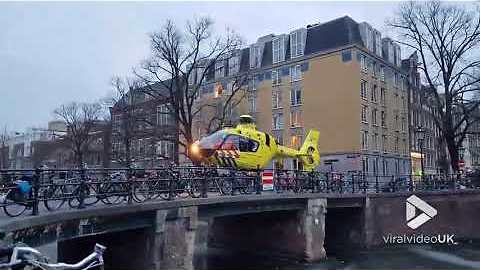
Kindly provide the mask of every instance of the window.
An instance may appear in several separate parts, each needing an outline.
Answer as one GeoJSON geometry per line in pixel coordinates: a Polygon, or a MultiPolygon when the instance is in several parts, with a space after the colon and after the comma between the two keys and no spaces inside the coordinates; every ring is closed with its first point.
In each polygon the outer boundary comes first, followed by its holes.
{"type": "Polygon", "coordinates": [[[348,62],[352,60],[352,52],[349,50],[342,52],[342,62],[348,62]]]}
{"type": "Polygon", "coordinates": [[[373,76],[377,76],[378,74],[378,70],[377,72],[378,67],[376,62],[374,60],[372,68],[373,72],[373,76]]]}
{"type": "Polygon", "coordinates": [[[301,105],[302,103],[302,89],[298,86],[294,87],[293,87],[290,92],[290,104],[293,106],[297,105],[301,105]]]}
{"type": "Polygon", "coordinates": [[[168,107],[166,104],[162,104],[162,105],[157,106],[156,111],[156,123],[161,126],[170,124],[170,116],[168,107]]]}
{"type": "Polygon", "coordinates": [[[401,120],[401,131],[403,131],[404,133],[406,126],[406,121],[405,117],[402,117],[401,120]]]}
{"type": "Polygon", "coordinates": [[[360,55],[360,62],[361,70],[365,72],[369,71],[368,70],[367,61],[366,56],[362,55],[360,55]]]}
{"type": "Polygon", "coordinates": [[[229,71],[228,73],[229,77],[231,75],[237,74],[239,72],[240,62],[240,57],[237,55],[235,55],[231,57],[230,58],[228,61],[228,67],[229,71]]]}
{"type": "Polygon", "coordinates": [[[290,69],[291,80],[292,82],[301,80],[302,78],[301,65],[297,65],[290,67],[291,71],[290,69]]]}
{"type": "Polygon", "coordinates": [[[381,111],[381,125],[382,127],[386,127],[386,113],[385,111],[381,111]]]}
{"type": "Polygon", "coordinates": [[[376,108],[372,110],[372,124],[376,126],[377,124],[377,110],[376,108]]]}
{"type": "Polygon", "coordinates": [[[399,139],[397,136],[395,139],[395,145],[394,149],[395,153],[398,153],[399,149],[399,139]]]}
{"type": "Polygon", "coordinates": [[[398,87],[399,85],[399,75],[396,73],[394,73],[394,83],[395,87],[398,87]]]}
{"type": "Polygon", "coordinates": [[[259,144],[257,141],[240,136],[238,136],[239,140],[239,145],[238,150],[239,148],[240,152],[256,152],[258,149],[259,144]]]}
{"type": "Polygon", "coordinates": [[[225,60],[219,59],[215,64],[215,78],[221,78],[225,76],[224,61],[225,60]]]}
{"type": "Polygon", "coordinates": [[[238,150],[241,152],[256,152],[258,149],[259,143],[256,141],[242,136],[236,135],[229,135],[224,141],[220,147],[223,150],[238,150]]]}
{"type": "Polygon", "coordinates": [[[249,90],[252,91],[256,91],[257,89],[257,83],[258,83],[255,77],[256,76],[252,76],[252,77],[249,81],[249,90]]]}
{"type": "Polygon", "coordinates": [[[385,159],[384,158],[382,163],[383,171],[383,175],[386,175],[388,171],[388,161],[385,159]]]}
{"type": "Polygon", "coordinates": [[[285,60],[285,47],[284,36],[279,36],[281,37],[274,38],[272,41],[272,45],[273,61],[274,64],[285,60]]]}
{"type": "Polygon", "coordinates": [[[248,104],[249,112],[254,113],[256,112],[256,97],[254,96],[249,96],[248,100],[248,104]]]}
{"type": "Polygon", "coordinates": [[[273,134],[277,145],[283,145],[283,132],[277,132],[273,134]]]}
{"type": "Polygon", "coordinates": [[[304,48],[304,39],[305,31],[303,29],[292,32],[290,35],[291,58],[293,58],[301,56],[305,53],[303,52],[304,48]]]}
{"type": "Polygon", "coordinates": [[[302,112],[298,110],[297,110],[290,112],[290,121],[291,127],[301,127],[303,126],[302,117],[302,112]]]}
{"type": "Polygon", "coordinates": [[[120,130],[121,123],[122,119],[122,115],[120,114],[114,114],[113,117],[113,121],[112,128],[114,132],[119,132],[120,130]]]}
{"type": "Polygon", "coordinates": [[[384,83],[385,79],[385,70],[384,66],[381,66],[380,69],[380,77],[381,81],[383,81],[384,83]]]}
{"type": "Polygon", "coordinates": [[[283,129],[283,113],[278,113],[273,115],[273,129],[276,130],[283,129]]]}
{"type": "Polygon", "coordinates": [[[399,116],[397,115],[395,115],[395,130],[397,130],[398,132],[399,128],[399,116]]]}
{"type": "Polygon", "coordinates": [[[388,142],[387,137],[386,135],[382,135],[382,150],[385,154],[387,151],[387,146],[388,142]]]}
{"type": "Polygon", "coordinates": [[[291,147],[295,149],[299,149],[301,146],[303,138],[302,135],[292,135],[291,138],[291,147]]]}
{"type": "Polygon", "coordinates": [[[386,105],[386,90],[385,88],[381,88],[381,94],[380,92],[381,98],[381,103],[382,105],[386,105]]]}
{"type": "Polygon", "coordinates": [[[113,141],[115,142],[112,142],[112,153],[116,156],[117,156],[121,149],[121,143],[117,141],[113,141]]]}
{"type": "Polygon", "coordinates": [[[273,70],[272,73],[272,84],[273,86],[281,84],[281,74],[279,70],[273,70]]]}
{"type": "Polygon", "coordinates": [[[377,175],[378,171],[378,158],[374,158],[372,163],[373,165],[373,174],[376,175],[377,175]]]}
{"type": "Polygon", "coordinates": [[[361,96],[363,99],[367,99],[367,85],[368,87],[367,81],[362,80],[361,85],[361,96]]]}
{"type": "Polygon", "coordinates": [[[143,156],[145,153],[145,147],[144,140],[142,139],[138,139],[137,142],[137,151],[138,155],[143,156]]]}
{"type": "Polygon", "coordinates": [[[372,134],[372,147],[374,151],[378,151],[378,134],[376,133],[374,134],[372,134]]]}
{"type": "Polygon", "coordinates": [[[282,106],[282,95],[281,91],[273,91],[272,94],[272,108],[274,109],[281,108],[282,106]]]}
{"type": "Polygon", "coordinates": [[[367,131],[363,131],[362,134],[362,150],[367,150],[368,148],[368,133],[367,131]]]}
{"type": "Polygon", "coordinates": [[[377,86],[375,83],[372,88],[371,99],[372,102],[376,103],[377,101],[378,91],[377,86]]]}
{"type": "Polygon", "coordinates": [[[250,68],[257,68],[261,66],[261,49],[259,45],[255,44],[250,46],[250,68]]]}
{"type": "Polygon", "coordinates": [[[368,123],[367,116],[368,111],[368,107],[366,105],[362,105],[361,120],[364,123],[368,123]]]}
{"type": "Polygon", "coordinates": [[[165,158],[173,157],[174,150],[174,146],[173,142],[164,140],[163,140],[156,142],[156,154],[162,157],[167,157],[165,158]]]}
{"type": "Polygon", "coordinates": [[[368,173],[368,157],[367,159],[366,157],[362,159],[362,171],[366,173],[368,173]]]}

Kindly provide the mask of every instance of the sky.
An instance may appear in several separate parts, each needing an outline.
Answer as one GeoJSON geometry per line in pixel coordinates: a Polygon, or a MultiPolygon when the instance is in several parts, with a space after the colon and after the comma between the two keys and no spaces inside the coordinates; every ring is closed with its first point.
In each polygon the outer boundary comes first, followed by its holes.
{"type": "Polygon", "coordinates": [[[243,37],[247,44],[255,42],[258,37],[272,33],[277,34],[286,33],[309,24],[325,22],[346,15],[359,22],[366,21],[386,35],[393,34],[385,26],[385,20],[394,13],[399,2],[42,2],[0,2],[0,129],[6,127],[10,132],[23,131],[28,127],[46,127],[48,122],[55,118],[53,110],[61,105],[72,101],[91,102],[105,97],[112,92],[111,80],[113,76],[132,76],[132,68],[138,67],[139,63],[149,55],[149,45],[148,34],[158,30],[167,19],[171,19],[180,27],[189,19],[202,16],[209,16],[214,20],[216,33],[221,34],[227,28],[232,28],[243,37]]]}

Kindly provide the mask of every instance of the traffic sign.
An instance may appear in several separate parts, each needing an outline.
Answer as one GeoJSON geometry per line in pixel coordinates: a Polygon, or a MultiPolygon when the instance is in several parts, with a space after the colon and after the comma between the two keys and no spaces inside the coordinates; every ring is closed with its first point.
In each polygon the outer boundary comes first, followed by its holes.
{"type": "Polygon", "coordinates": [[[272,191],[274,190],[273,179],[273,171],[266,171],[262,172],[262,181],[263,191],[272,191]]]}

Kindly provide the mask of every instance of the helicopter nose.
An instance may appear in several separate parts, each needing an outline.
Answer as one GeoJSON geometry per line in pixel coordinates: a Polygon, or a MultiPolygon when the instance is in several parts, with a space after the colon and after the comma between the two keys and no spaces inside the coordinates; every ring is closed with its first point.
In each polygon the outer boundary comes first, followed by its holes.
{"type": "Polygon", "coordinates": [[[208,158],[212,156],[214,154],[215,150],[211,149],[208,149],[201,147],[200,143],[197,141],[191,145],[190,150],[190,151],[195,157],[200,158],[208,158]]]}

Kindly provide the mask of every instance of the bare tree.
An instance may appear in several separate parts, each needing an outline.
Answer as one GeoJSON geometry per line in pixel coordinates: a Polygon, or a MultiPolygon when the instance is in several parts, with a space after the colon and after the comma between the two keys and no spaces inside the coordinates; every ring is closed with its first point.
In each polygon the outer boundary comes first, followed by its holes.
{"type": "Polygon", "coordinates": [[[398,42],[418,52],[420,57],[419,68],[422,72],[422,77],[427,85],[428,95],[432,97],[433,105],[436,109],[434,119],[444,138],[449,155],[451,168],[458,172],[459,150],[471,125],[479,120],[471,114],[478,108],[480,103],[479,99],[474,98],[476,93],[480,90],[478,83],[480,79],[480,52],[479,48],[480,40],[480,9],[469,9],[463,6],[436,1],[426,1],[424,2],[409,2],[401,4],[395,17],[387,23],[399,32],[401,38],[398,42]]]}
{"type": "Polygon", "coordinates": [[[152,102],[144,101],[144,92],[143,85],[137,80],[133,79],[114,77],[112,83],[115,93],[113,97],[109,100],[110,108],[110,112],[112,116],[112,136],[117,143],[112,152],[114,159],[122,165],[130,167],[134,158],[133,147],[135,140],[147,137],[152,139],[148,147],[151,158],[170,158],[156,151],[155,141],[161,140],[176,139],[168,136],[168,132],[164,132],[167,127],[157,125],[155,117],[159,112],[155,109],[159,103],[157,99],[152,102]]]}
{"type": "MultiPolygon", "coordinates": [[[[195,119],[205,108],[214,106],[213,104],[199,103],[198,98],[207,83],[212,83],[210,74],[221,73],[226,70],[226,63],[230,64],[229,69],[236,64],[239,68],[223,79],[232,85],[222,96],[228,95],[232,98],[224,98],[223,108],[231,108],[242,95],[242,90],[247,81],[248,74],[239,72],[240,62],[238,57],[242,43],[241,38],[233,32],[228,30],[221,36],[214,36],[212,32],[213,22],[208,18],[200,18],[187,23],[182,32],[172,21],[168,21],[159,31],[150,35],[152,56],[142,64],[142,74],[134,72],[145,84],[146,93],[155,98],[168,99],[168,107],[178,124],[179,144],[188,151],[189,146],[194,142],[194,135],[192,130],[195,119]],[[162,92],[154,89],[150,86],[157,84],[168,91],[162,92]]],[[[214,123],[223,123],[226,113],[216,114],[214,123]]]]}
{"type": "Polygon", "coordinates": [[[112,138],[118,139],[120,142],[119,147],[114,147],[112,150],[112,157],[122,165],[129,167],[132,161],[132,146],[139,119],[137,112],[137,102],[135,102],[135,92],[139,87],[136,82],[128,79],[124,80],[118,77],[112,78],[112,84],[115,91],[115,95],[110,102],[112,103],[111,112],[112,118],[114,118],[118,115],[121,119],[112,119],[112,138]]]}
{"type": "Polygon", "coordinates": [[[7,142],[9,139],[8,131],[6,125],[2,131],[1,130],[0,137],[0,169],[4,169],[8,168],[8,151],[7,142]]]}
{"type": "MultiPolygon", "coordinates": [[[[74,102],[60,106],[53,112],[62,120],[66,123],[67,131],[62,137],[70,146],[75,158],[75,162],[79,167],[83,166],[84,159],[84,155],[88,150],[89,144],[90,144],[94,134],[96,125],[99,121],[102,114],[102,106],[98,103],[81,103],[74,102]]],[[[101,130],[96,132],[102,132],[101,130]]]]}

